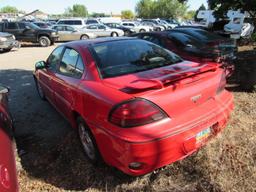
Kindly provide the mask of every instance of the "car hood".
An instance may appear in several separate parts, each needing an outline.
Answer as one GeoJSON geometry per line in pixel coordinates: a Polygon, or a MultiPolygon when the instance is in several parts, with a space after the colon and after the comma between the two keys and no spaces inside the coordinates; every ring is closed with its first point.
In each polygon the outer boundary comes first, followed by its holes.
{"type": "Polygon", "coordinates": [[[8,37],[12,36],[12,34],[6,33],[4,33],[0,32],[0,37],[8,37]]]}

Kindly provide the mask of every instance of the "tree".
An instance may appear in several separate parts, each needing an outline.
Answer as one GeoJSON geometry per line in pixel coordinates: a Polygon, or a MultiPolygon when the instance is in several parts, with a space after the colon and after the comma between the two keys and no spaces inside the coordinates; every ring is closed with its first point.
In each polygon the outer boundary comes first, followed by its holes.
{"type": "Polygon", "coordinates": [[[130,10],[123,10],[121,13],[121,17],[124,19],[133,19],[134,17],[134,13],[130,10]]]}
{"type": "Polygon", "coordinates": [[[72,8],[69,7],[66,11],[65,15],[67,15],[75,17],[86,17],[88,16],[88,12],[86,7],[84,5],[78,4],[76,4],[72,6],[72,8]]]}
{"type": "Polygon", "coordinates": [[[203,3],[195,13],[194,18],[195,21],[199,21],[199,18],[198,20],[197,16],[199,12],[199,11],[204,10],[206,10],[206,8],[204,4],[203,3]]]}
{"type": "Polygon", "coordinates": [[[0,10],[1,13],[18,13],[18,9],[16,7],[10,6],[4,6],[6,7],[2,7],[0,10]]]}
{"type": "Polygon", "coordinates": [[[228,11],[229,10],[233,9],[234,10],[240,9],[242,11],[246,11],[250,14],[252,18],[255,18],[256,16],[256,1],[254,0],[230,0],[226,1],[220,0],[208,0],[209,8],[213,10],[215,10],[215,15],[218,16],[223,17],[228,11]]]}
{"type": "Polygon", "coordinates": [[[180,1],[181,0],[141,0],[137,3],[136,8],[136,10],[138,17],[147,18],[175,18],[179,17],[184,16],[185,13],[188,7],[187,6],[185,2],[186,1],[181,1],[185,3],[181,3],[180,1]]]}
{"type": "Polygon", "coordinates": [[[95,18],[100,17],[109,17],[110,15],[103,13],[95,13],[95,12],[90,15],[90,16],[95,18]]]}
{"type": "Polygon", "coordinates": [[[136,8],[136,10],[138,17],[145,18],[150,18],[154,8],[154,4],[153,0],[141,0],[137,3],[136,8]]]}
{"type": "Polygon", "coordinates": [[[186,15],[185,13],[184,19],[189,20],[191,20],[195,18],[196,12],[197,11],[191,10],[187,12],[186,11],[186,15]]]}

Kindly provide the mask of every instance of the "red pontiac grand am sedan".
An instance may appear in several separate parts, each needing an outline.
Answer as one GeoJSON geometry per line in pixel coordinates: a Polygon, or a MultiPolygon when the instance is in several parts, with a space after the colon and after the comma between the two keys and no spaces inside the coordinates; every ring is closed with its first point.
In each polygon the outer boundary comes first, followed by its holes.
{"type": "Polygon", "coordinates": [[[14,192],[18,191],[18,187],[16,173],[15,157],[14,156],[12,138],[12,121],[10,116],[8,112],[7,100],[8,89],[0,85],[0,192],[14,192]]]}
{"type": "Polygon", "coordinates": [[[71,42],[61,45],[54,50],[47,60],[36,63],[36,69],[34,75],[39,95],[43,99],[47,99],[61,113],[69,120],[73,127],[77,127],[81,142],[85,152],[90,161],[96,164],[102,159],[109,165],[113,166],[127,174],[136,176],[145,174],[176,161],[184,158],[196,151],[210,139],[223,129],[226,125],[233,107],[233,95],[225,90],[226,81],[224,71],[215,63],[208,63],[200,64],[183,60],[175,54],[152,43],[142,40],[131,38],[104,38],[92,40],[71,42]]]}

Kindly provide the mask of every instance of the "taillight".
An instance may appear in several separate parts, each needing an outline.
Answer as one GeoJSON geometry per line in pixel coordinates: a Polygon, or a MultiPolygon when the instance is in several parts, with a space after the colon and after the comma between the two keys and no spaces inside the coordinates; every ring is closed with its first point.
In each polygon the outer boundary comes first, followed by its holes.
{"type": "Polygon", "coordinates": [[[130,100],[120,104],[114,107],[111,111],[109,117],[109,121],[114,124],[121,127],[126,128],[139,126],[147,124],[161,120],[167,117],[167,116],[159,107],[147,100],[143,99],[133,99],[135,100],[130,100]]]}
{"type": "Polygon", "coordinates": [[[221,78],[218,89],[217,90],[217,94],[221,93],[225,88],[226,86],[226,73],[223,72],[221,78]]]}

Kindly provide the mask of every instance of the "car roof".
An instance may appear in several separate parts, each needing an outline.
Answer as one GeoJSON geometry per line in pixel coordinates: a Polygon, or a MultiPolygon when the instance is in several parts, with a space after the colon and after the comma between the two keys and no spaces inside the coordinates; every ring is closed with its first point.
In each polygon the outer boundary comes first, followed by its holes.
{"type": "Polygon", "coordinates": [[[130,37],[108,37],[104,38],[98,38],[94,39],[82,40],[67,42],[68,43],[62,44],[62,45],[70,47],[87,47],[97,44],[105,43],[110,42],[120,41],[131,40],[137,39],[138,38],[130,37]]]}

